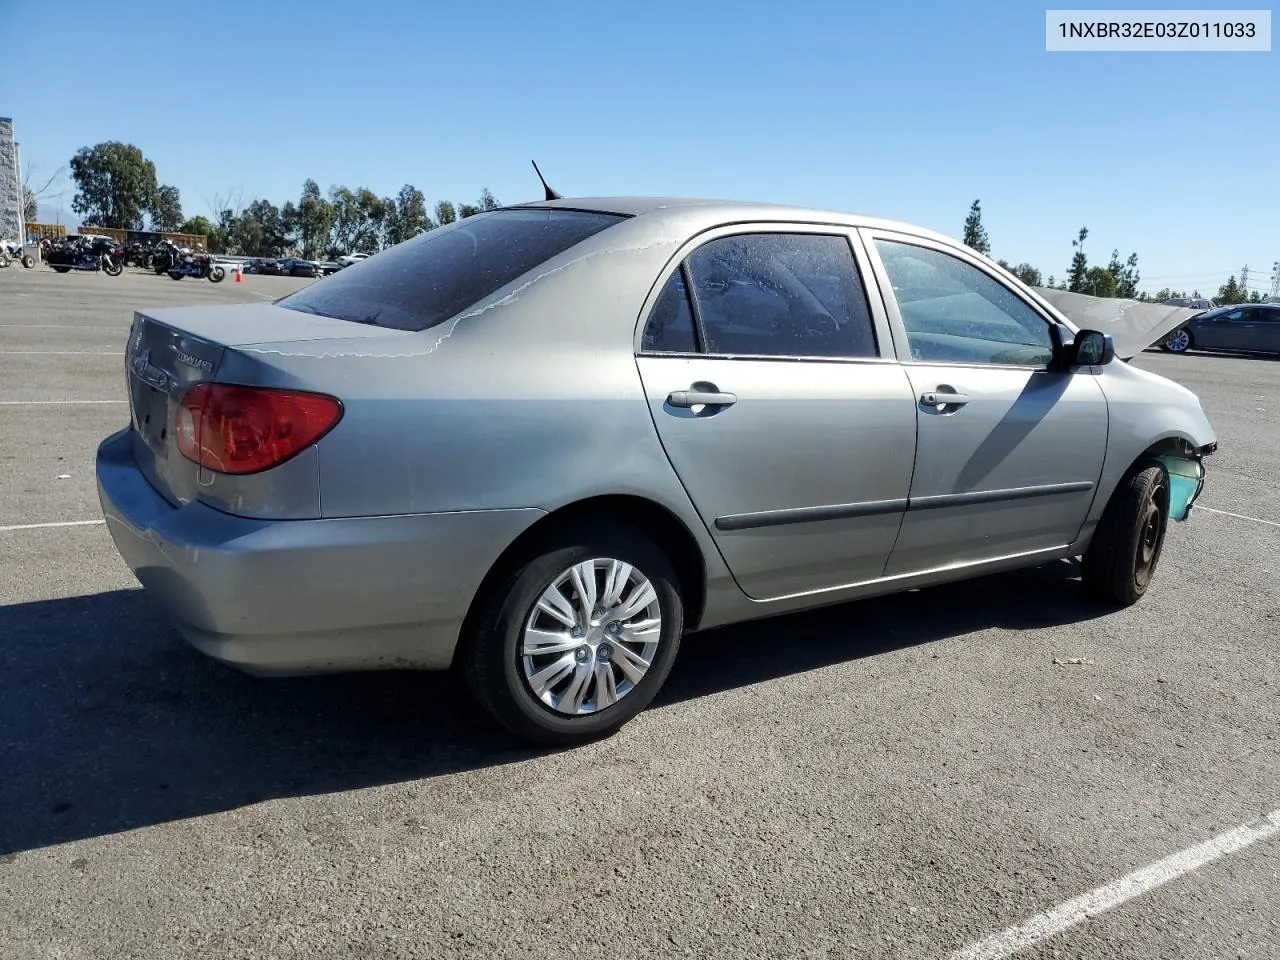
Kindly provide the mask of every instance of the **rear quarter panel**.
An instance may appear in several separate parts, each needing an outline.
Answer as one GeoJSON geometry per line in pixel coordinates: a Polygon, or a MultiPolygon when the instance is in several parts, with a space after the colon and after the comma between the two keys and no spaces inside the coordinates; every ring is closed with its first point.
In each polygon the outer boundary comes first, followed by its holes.
{"type": "Polygon", "coordinates": [[[722,561],[660,445],[640,380],[632,344],[639,311],[662,267],[696,226],[663,219],[658,230],[632,220],[607,230],[455,319],[410,337],[249,345],[237,349],[224,360],[222,378],[326,391],[343,400],[344,418],[318,445],[322,515],[327,518],[529,508],[549,511],[599,495],[633,494],[659,504],[677,515],[697,540],[707,564],[709,582],[728,579],[722,561]]]}

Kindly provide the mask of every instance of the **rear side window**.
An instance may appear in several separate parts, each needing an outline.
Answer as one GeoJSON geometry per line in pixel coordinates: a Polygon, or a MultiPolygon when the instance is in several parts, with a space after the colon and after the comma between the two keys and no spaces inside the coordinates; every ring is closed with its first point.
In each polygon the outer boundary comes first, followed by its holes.
{"type": "Polygon", "coordinates": [[[280,306],[319,315],[403,330],[422,331],[452,318],[544,262],[626,218],[617,214],[536,208],[524,210],[503,210],[480,214],[424,234],[357,263],[278,302],[280,306]]]}
{"type": "Polygon", "coordinates": [[[644,331],[643,348],[646,352],[663,353],[693,353],[697,351],[696,327],[682,268],[673,273],[664,286],[663,290],[653,308],[644,331]]]}
{"type": "Polygon", "coordinates": [[[787,357],[848,358],[877,356],[877,346],[866,298],[847,237],[786,232],[730,235],[711,241],[694,251],[667,284],[647,323],[643,349],[654,352],[690,352],[696,348],[694,330],[700,328],[706,353],[744,357],[787,357]],[[688,274],[696,325],[682,276],[688,274]]]}

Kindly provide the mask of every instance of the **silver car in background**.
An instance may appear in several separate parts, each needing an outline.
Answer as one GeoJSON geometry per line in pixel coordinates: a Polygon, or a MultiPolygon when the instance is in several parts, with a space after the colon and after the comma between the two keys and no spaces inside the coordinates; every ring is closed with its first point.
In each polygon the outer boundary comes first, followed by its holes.
{"type": "Polygon", "coordinates": [[[1132,604],[1148,589],[1170,519],[1184,520],[1204,481],[1201,460],[1217,442],[1194,394],[1115,358],[1110,335],[1080,329],[1010,274],[956,241],[903,224],[805,209],[704,201],[615,198],[556,200],[500,209],[426,233],[273,303],[141,311],[135,315],[127,358],[132,423],[101,444],[96,472],[109,532],[139,580],[197,649],[256,674],[458,666],[490,713],[521,737],[560,744],[610,734],[649,703],[670,671],[684,632],[1079,556],[1086,591],[1114,605],[1132,604]]]}

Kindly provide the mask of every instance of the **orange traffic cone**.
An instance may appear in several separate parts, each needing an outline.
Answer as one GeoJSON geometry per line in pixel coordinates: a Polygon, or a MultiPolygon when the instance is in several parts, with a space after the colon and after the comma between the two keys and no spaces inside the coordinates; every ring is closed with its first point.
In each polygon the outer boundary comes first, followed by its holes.
{"type": "Polygon", "coordinates": [[[242,283],[242,267],[237,266],[236,270],[235,281],[237,283],[242,283]]]}

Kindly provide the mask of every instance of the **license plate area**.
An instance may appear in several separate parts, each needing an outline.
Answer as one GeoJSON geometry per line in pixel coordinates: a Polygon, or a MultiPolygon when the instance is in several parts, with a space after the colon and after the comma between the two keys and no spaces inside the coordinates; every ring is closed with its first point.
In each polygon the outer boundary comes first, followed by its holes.
{"type": "Polygon", "coordinates": [[[154,452],[162,456],[166,448],[170,426],[168,422],[168,395],[162,390],[148,384],[135,377],[133,387],[135,428],[146,444],[154,452]]]}

